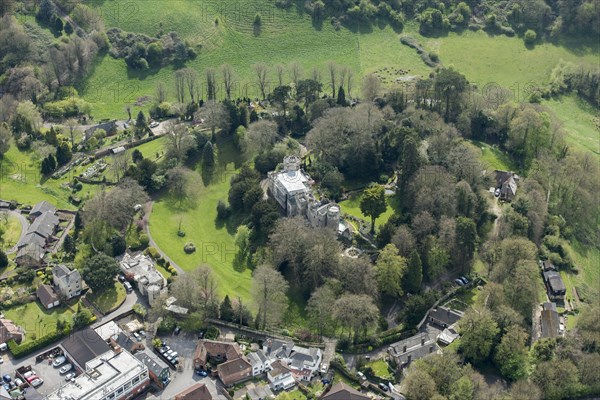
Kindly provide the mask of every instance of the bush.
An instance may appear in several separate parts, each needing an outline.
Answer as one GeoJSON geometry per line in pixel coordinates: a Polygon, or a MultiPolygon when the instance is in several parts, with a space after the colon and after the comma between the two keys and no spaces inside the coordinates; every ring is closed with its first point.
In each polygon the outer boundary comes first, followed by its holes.
{"type": "Polygon", "coordinates": [[[151,258],[156,259],[160,257],[160,255],[157,249],[153,247],[148,247],[147,250],[148,256],[149,254],[151,258]]]}
{"type": "Polygon", "coordinates": [[[140,249],[144,249],[148,247],[149,243],[149,239],[148,235],[144,234],[140,234],[139,238],[140,248],[140,249]]]}
{"type": "Polygon", "coordinates": [[[217,217],[219,220],[223,220],[228,218],[230,216],[231,212],[230,208],[221,200],[219,200],[217,206],[217,217]]]}
{"type": "Polygon", "coordinates": [[[188,254],[194,253],[196,250],[196,248],[194,244],[190,242],[189,242],[185,244],[184,249],[185,253],[188,254]]]}
{"type": "Polygon", "coordinates": [[[530,29],[528,29],[525,33],[524,38],[525,44],[530,45],[534,44],[537,38],[537,33],[534,31],[530,29]]]}

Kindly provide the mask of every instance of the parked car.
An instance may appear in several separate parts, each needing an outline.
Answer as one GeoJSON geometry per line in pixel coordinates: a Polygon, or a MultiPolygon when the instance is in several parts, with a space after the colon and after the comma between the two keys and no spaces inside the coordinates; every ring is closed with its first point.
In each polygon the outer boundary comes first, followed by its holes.
{"type": "Polygon", "coordinates": [[[322,363],[320,367],[320,372],[322,373],[326,373],[328,369],[328,364],[324,363],[322,363]]]}
{"type": "Polygon", "coordinates": [[[171,355],[171,357],[176,358],[178,357],[178,353],[177,352],[173,352],[171,355]]]}
{"type": "Polygon", "coordinates": [[[387,385],[382,382],[381,381],[378,385],[379,388],[385,392],[387,392],[389,389],[387,385]]]}
{"type": "Polygon", "coordinates": [[[14,383],[15,381],[15,385],[21,387],[19,386],[23,385],[24,382],[20,379],[19,378],[15,378],[14,383]]]}
{"type": "Polygon", "coordinates": [[[27,378],[26,377],[27,382],[31,384],[31,383],[37,379],[38,379],[40,378],[36,375],[33,375],[31,376],[27,378]]]}
{"type": "Polygon", "coordinates": [[[457,279],[454,280],[455,283],[460,286],[464,286],[464,284],[461,280],[457,278],[457,279]]]}
{"type": "Polygon", "coordinates": [[[11,390],[10,385],[8,383],[4,383],[3,385],[4,389],[8,392],[11,390]]]}
{"type": "Polygon", "coordinates": [[[2,343],[1,345],[0,343],[0,351],[5,351],[9,348],[8,347],[6,343],[2,343]]]}
{"type": "Polygon", "coordinates": [[[127,293],[131,293],[133,290],[133,288],[129,282],[124,282],[123,284],[125,288],[127,293]]]}
{"type": "Polygon", "coordinates": [[[359,371],[358,373],[357,371],[358,376],[362,379],[364,379],[362,380],[366,379],[364,374],[363,373],[359,371]]]}
{"type": "Polygon", "coordinates": [[[133,335],[135,339],[139,342],[143,341],[142,340],[142,337],[136,332],[134,332],[133,335]]]}
{"type": "Polygon", "coordinates": [[[196,370],[196,374],[200,376],[204,377],[208,376],[208,373],[204,370],[196,370]]]}
{"type": "Polygon", "coordinates": [[[32,371],[25,372],[23,375],[24,378],[26,379],[34,375],[36,375],[35,371],[31,370],[32,371]]]}
{"type": "Polygon", "coordinates": [[[3,381],[7,383],[11,382],[12,379],[11,379],[10,375],[6,374],[7,375],[3,375],[2,380],[3,378],[3,381]]]}
{"type": "Polygon", "coordinates": [[[68,372],[73,369],[73,368],[72,364],[67,364],[62,367],[61,366],[60,371],[59,369],[60,374],[64,374],[68,372]]]}
{"type": "Polygon", "coordinates": [[[118,280],[123,283],[124,282],[126,281],[126,277],[122,274],[119,274],[118,276],[118,280]]]}
{"type": "Polygon", "coordinates": [[[468,284],[469,282],[467,278],[463,276],[460,277],[461,281],[465,284],[468,284]]]}
{"type": "Polygon", "coordinates": [[[72,372],[65,375],[65,380],[68,381],[75,377],[75,373],[72,372]]]}
{"type": "Polygon", "coordinates": [[[178,326],[176,326],[174,332],[175,335],[179,335],[180,331],[181,333],[181,328],[178,326]]]}
{"type": "Polygon", "coordinates": [[[177,358],[173,358],[175,359],[171,360],[171,362],[173,365],[177,365],[179,363],[179,359],[177,358]]]}
{"type": "Polygon", "coordinates": [[[38,378],[29,383],[35,388],[38,387],[42,384],[43,384],[43,380],[40,378],[38,378]]]}
{"type": "Polygon", "coordinates": [[[60,366],[66,362],[66,357],[62,356],[58,356],[53,362],[52,364],[55,368],[56,367],[60,366]]]}
{"type": "Polygon", "coordinates": [[[141,330],[138,332],[140,336],[145,337],[143,338],[147,337],[146,332],[143,330],[141,330]]]}
{"type": "Polygon", "coordinates": [[[155,121],[151,122],[149,126],[151,127],[149,128],[154,128],[160,125],[159,124],[159,123],[155,121]]]}
{"type": "Polygon", "coordinates": [[[494,193],[495,197],[499,197],[500,195],[500,189],[498,188],[496,189],[495,189],[494,193]]]}

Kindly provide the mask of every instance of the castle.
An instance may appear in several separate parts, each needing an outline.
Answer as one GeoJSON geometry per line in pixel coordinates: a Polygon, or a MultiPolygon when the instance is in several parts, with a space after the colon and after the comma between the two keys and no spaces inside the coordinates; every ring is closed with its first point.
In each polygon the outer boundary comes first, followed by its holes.
{"type": "Polygon", "coordinates": [[[312,192],[311,186],[314,182],[307,173],[300,168],[301,161],[299,157],[294,155],[284,157],[282,171],[273,171],[268,174],[269,180],[269,188],[272,195],[285,212],[288,217],[291,217],[300,215],[305,216],[313,227],[330,227],[338,231],[340,220],[340,207],[335,203],[331,202],[327,199],[317,200],[312,192]]]}

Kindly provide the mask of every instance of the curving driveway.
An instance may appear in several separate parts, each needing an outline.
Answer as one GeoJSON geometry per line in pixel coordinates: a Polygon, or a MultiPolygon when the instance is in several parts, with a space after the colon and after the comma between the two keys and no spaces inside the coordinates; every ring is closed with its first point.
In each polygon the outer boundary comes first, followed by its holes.
{"type": "Polygon", "coordinates": [[[7,256],[9,254],[15,253],[17,250],[17,243],[18,243],[23,239],[26,234],[27,230],[29,227],[29,223],[26,217],[18,211],[14,210],[6,210],[2,212],[6,212],[10,215],[12,214],[18,218],[20,222],[22,227],[20,236],[15,245],[8,250],[6,252],[7,256]]]}
{"type": "Polygon", "coordinates": [[[149,217],[152,211],[153,203],[152,201],[148,201],[145,205],[144,214],[145,212],[145,221],[144,228],[145,232],[148,236],[149,240],[149,245],[155,248],[161,255],[164,259],[170,262],[170,265],[174,267],[177,271],[179,275],[185,274],[185,271],[180,267],[162,250],[160,248],[154,240],[150,232],[149,225],[149,217]]]}

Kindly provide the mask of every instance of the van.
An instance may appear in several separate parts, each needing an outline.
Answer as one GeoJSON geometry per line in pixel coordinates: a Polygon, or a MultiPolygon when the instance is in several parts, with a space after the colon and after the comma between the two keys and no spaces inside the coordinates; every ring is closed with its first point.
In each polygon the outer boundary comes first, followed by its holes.
{"type": "Polygon", "coordinates": [[[133,290],[133,288],[129,282],[124,282],[123,284],[125,288],[127,293],[131,293],[133,290]]]}
{"type": "Polygon", "coordinates": [[[2,343],[1,345],[0,343],[0,351],[5,351],[9,348],[8,347],[6,343],[2,343]]]}

